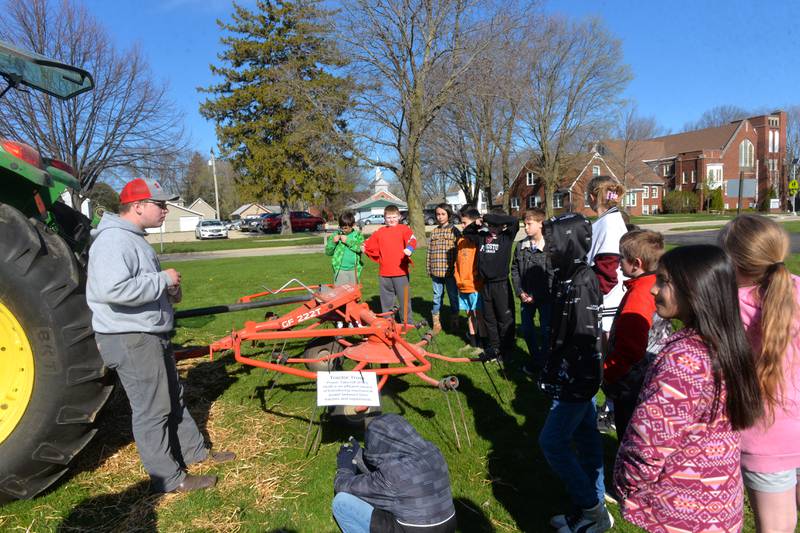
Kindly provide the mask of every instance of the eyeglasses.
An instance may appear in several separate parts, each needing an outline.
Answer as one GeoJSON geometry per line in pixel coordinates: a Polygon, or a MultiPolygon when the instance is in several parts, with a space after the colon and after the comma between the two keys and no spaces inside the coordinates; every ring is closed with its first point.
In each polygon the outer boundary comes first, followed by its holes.
{"type": "Polygon", "coordinates": [[[145,200],[143,201],[146,203],[150,203],[155,205],[160,208],[160,209],[165,210],[167,209],[167,205],[166,201],[145,200]]]}

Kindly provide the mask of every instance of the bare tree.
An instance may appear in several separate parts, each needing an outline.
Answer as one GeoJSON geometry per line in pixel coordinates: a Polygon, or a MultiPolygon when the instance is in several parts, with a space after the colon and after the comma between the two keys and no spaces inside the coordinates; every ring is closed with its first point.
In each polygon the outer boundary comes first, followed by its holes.
{"type": "Polygon", "coordinates": [[[146,61],[137,47],[121,52],[114,48],[106,32],[85,8],[69,0],[63,0],[57,3],[46,0],[6,0],[4,7],[4,15],[0,21],[0,38],[23,48],[82,68],[93,74],[96,89],[65,102],[42,93],[17,91],[9,92],[0,103],[0,134],[21,139],[50,156],[63,160],[75,170],[84,192],[89,190],[105,171],[133,166],[146,167],[161,156],[178,153],[184,146],[181,115],[166,95],[166,86],[154,82],[146,61]]]}
{"type": "Polygon", "coordinates": [[[781,195],[782,205],[786,205],[786,202],[788,193],[786,185],[789,180],[798,178],[797,166],[800,164],[800,105],[793,105],[786,108],[787,119],[785,147],[786,145],[786,160],[783,168],[787,175],[786,178],[781,180],[781,195]]]}
{"type": "Polygon", "coordinates": [[[579,149],[584,149],[588,140],[607,128],[608,118],[619,103],[619,95],[631,77],[627,66],[622,64],[622,54],[619,41],[608,36],[608,32],[596,18],[586,22],[574,23],[558,18],[552,18],[541,24],[539,38],[533,41],[535,48],[529,55],[534,60],[529,73],[530,90],[526,97],[523,115],[524,126],[535,155],[533,164],[544,180],[547,212],[551,216],[553,207],[552,197],[558,186],[562,170],[568,166],[571,158],[579,149]]]}
{"type": "Polygon", "coordinates": [[[488,42],[476,42],[468,37],[478,32],[487,16],[485,0],[344,0],[343,5],[342,36],[353,62],[354,69],[362,78],[364,89],[357,98],[357,114],[361,122],[359,132],[362,140],[375,154],[364,158],[372,164],[384,167],[394,172],[403,188],[408,202],[410,223],[418,239],[424,243],[420,149],[425,132],[456,91],[461,89],[464,75],[472,63],[488,46],[488,42]]]}
{"type": "Polygon", "coordinates": [[[621,169],[623,184],[627,188],[639,171],[645,169],[641,161],[645,158],[645,141],[652,138],[666,134],[665,129],[659,125],[654,116],[644,117],[639,115],[636,103],[629,102],[620,109],[619,120],[612,131],[616,141],[611,157],[621,169]]]}
{"type": "Polygon", "coordinates": [[[698,120],[684,125],[683,131],[691,131],[701,129],[721,126],[750,116],[750,112],[740,107],[733,105],[718,105],[704,112],[698,120]]]}
{"type": "Polygon", "coordinates": [[[520,8],[497,13],[487,35],[480,33],[471,38],[476,39],[475,48],[485,41],[490,43],[465,73],[462,87],[442,110],[427,132],[424,141],[422,155],[426,168],[431,167],[436,175],[445,175],[463,191],[468,203],[476,204],[480,191],[490,200],[493,196],[492,190],[499,170],[501,189],[506,190],[510,185],[510,160],[515,147],[518,112],[521,99],[524,68],[521,42],[525,41],[526,29],[534,25],[528,20],[526,25],[519,13],[527,13],[520,8]]]}
{"type": "Polygon", "coordinates": [[[453,105],[444,108],[426,133],[425,142],[421,145],[420,158],[423,170],[423,187],[426,193],[442,196],[441,190],[445,190],[454,183],[463,193],[468,204],[476,205],[479,190],[475,176],[475,166],[473,162],[471,152],[468,147],[469,143],[463,124],[461,115],[453,105]]]}

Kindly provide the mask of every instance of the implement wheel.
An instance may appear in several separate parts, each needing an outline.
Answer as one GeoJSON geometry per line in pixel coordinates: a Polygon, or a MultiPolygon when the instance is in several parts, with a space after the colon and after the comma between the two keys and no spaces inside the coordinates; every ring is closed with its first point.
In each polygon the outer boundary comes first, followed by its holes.
{"type": "Polygon", "coordinates": [[[88,443],[96,431],[91,425],[113,389],[105,378],[105,368],[99,355],[91,326],[91,314],[85,301],[85,276],[72,251],[63,240],[38,222],[33,223],[13,207],[0,203],[0,503],[10,500],[31,498],[48,487],[64,474],[75,457],[88,443]]]}
{"type": "MultiPolygon", "coordinates": [[[[307,343],[304,353],[302,354],[302,358],[307,359],[316,359],[341,351],[342,347],[337,341],[333,340],[329,337],[322,337],[313,339],[307,343]]],[[[310,362],[304,364],[308,369],[315,372],[326,372],[340,369],[341,363],[339,359],[334,359],[322,362],[310,362]]]]}

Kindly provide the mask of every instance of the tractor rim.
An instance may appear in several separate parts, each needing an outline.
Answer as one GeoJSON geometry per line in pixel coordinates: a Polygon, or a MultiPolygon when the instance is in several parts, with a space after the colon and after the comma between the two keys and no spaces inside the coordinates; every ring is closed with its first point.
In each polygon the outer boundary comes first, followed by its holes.
{"type": "Polygon", "coordinates": [[[30,343],[22,326],[8,307],[0,301],[0,443],[4,442],[22,419],[31,398],[34,384],[34,358],[30,343]]]}

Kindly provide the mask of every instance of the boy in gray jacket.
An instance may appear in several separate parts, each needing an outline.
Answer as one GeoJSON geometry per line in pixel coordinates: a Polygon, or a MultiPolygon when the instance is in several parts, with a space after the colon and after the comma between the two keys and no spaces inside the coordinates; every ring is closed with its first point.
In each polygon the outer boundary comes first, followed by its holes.
{"type": "Polygon", "coordinates": [[[144,238],[146,228],[160,227],[167,213],[167,201],[177,199],[161,188],[157,181],[139,178],[127,183],[120,196],[120,215],[106,213],[94,233],[90,250],[86,291],[88,304],[93,312],[92,324],[100,353],[107,367],[116,371],[130,401],[134,437],[141,460],[150,477],[152,492],[184,492],[211,487],[216,483],[216,476],[196,476],[185,473],[186,465],[210,459],[220,463],[235,458],[233,452],[211,452],[185,405],[168,334],[173,328],[173,303],[181,300],[180,275],[174,268],[163,270],[153,249],[144,238]]]}

